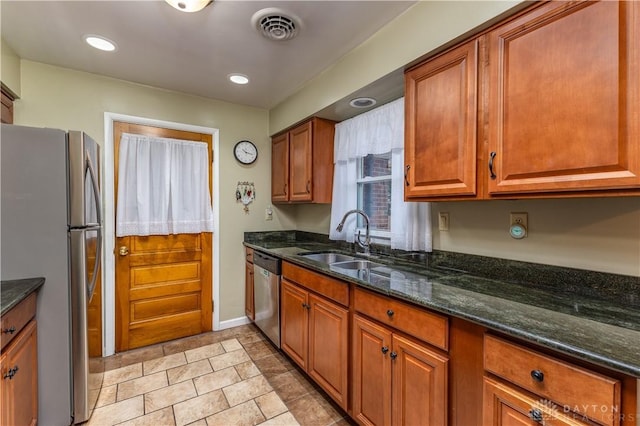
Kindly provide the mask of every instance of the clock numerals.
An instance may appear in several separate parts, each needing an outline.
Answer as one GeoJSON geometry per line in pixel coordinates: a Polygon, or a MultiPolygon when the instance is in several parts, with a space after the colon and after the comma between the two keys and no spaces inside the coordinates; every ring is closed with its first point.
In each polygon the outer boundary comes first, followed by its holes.
{"type": "Polygon", "coordinates": [[[250,164],[254,162],[257,158],[258,153],[257,148],[252,142],[248,141],[240,141],[235,145],[234,150],[234,156],[240,163],[245,164],[250,164]]]}

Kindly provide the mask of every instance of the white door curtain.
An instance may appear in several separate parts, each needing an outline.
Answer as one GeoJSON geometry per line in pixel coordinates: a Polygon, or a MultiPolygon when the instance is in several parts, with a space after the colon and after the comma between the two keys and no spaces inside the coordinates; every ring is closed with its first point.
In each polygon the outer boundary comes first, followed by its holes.
{"type": "Polygon", "coordinates": [[[208,145],[206,143],[123,133],[119,147],[117,210],[116,215],[116,233],[117,237],[134,235],[138,236],[209,232],[213,232],[213,214],[209,184],[209,176],[208,145]]]}
{"type": "Polygon", "coordinates": [[[357,160],[370,154],[383,154],[391,151],[392,164],[391,225],[391,248],[409,251],[432,251],[431,212],[429,203],[404,203],[404,98],[399,99],[340,123],[336,125],[334,144],[334,174],[330,230],[330,239],[354,242],[356,223],[356,215],[351,215],[347,220],[341,233],[335,229],[345,213],[357,207],[357,160]]]}

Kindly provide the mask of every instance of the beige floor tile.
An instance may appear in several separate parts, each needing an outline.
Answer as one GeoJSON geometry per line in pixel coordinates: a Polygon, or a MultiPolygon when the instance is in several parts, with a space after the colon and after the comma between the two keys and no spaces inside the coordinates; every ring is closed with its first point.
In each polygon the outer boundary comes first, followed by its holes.
{"type": "Polygon", "coordinates": [[[117,385],[110,385],[112,386],[103,387],[100,392],[98,399],[96,403],[96,408],[115,403],[116,401],[117,389],[117,385]]]}
{"type": "Polygon", "coordinates": [[[246,345],[259,342],[265,340],[264,336],[259,332],[257,330],[256,332],[252,332],[245,334],[236,336],[237,339],[243,346],[246,345]]]}
{"type": "Polygon", "coordinates": [[[222,346],[223,346],[225,351],[227,352],[231,352],[237,350],[243,349],[243,347],[239,342],[238,340],[234,338],[235,339],[226,340],[221,342],[222,346]]]}
{"type": "Polygon", "coordinates": [[[234,367],[240,376],[243,380],[252,377],[254,377],[261,374],[260,370],[257,367],[252,361],[248,361],[243,363],[235,365],[234,367]]]}
{"type": "Polygon", "coordinates": [[[260,341],[254,343],[245,345],[245,349],[249,356],[254,360],[260,359],[273,354],[277,352],[276,348],[268,342],[264,341],[260,341]]]}
{"type": "Polygon", "coordinates": [[[119,424],[118,426],[168,426],[175,425],[175,419],[174,421],[173,411],[171,407],[167,407],[165,408],[145,415],[119,424]]]}
{"type": "Polygon", "coordinates": [[[260,424],[260,426],[297,426],[301,425],[298,422],[290,412],[287,412],[265,422],[260,424]]]}
{"type": "Polygon", "coordinates": [[[105,372],[102,386],[105,387],[113,385],[122,382],[137,378],[142,376],[142,363],[137,363],[132,365],[112,370],[105,372]]]}
{"type": "Polygon", "coordinates": [[[120,358],[121,366],[125,366],[145,361],[146,360],[154,359],[162,357],[164,355],[161,344],[147,347],[135,349],[125,352],[116,355],[120,358]]]}
{"type": "Polygon", "coordinates": [[[185,351],[185,354],[188,362],[191,363],[200,360],[209,358],[224,353],[224,349],[220,343],[214,343],[198,348],[185,351]]]}
{"type": "Polygon", "coordinates": [[[197,396],[196,390],[192,381],[188,380],[177,384],[155,390],[145,394],[144,396],[145,408],[145,413],[149,413],[175,404],[197,396]]]}
{"type": "Polygon", "coordinates": [[[254,363],[267,378],[284,373],[294,368],[288,361],[283,360],[283,358],[277,354],[273,354],[259,359],[254,359],[254,363]]]}
{"type": "Polygon", "coordinates": [[[221,391],[217,390],[188,400],[174,405],[174,413],[177,426],[185,425],[207,417],[224,410],[230,406],[221,391]]]}
{"type": "Polygon", "coordinates": [[[230,352],[215,356],[216,357],[209,358],[209,362],[210,362],[214,371],[218,371],[250,360],[248,354],[242,349],[230,352]]]}
{"type": "Polygon", "coordinates": [[[189,424],[186,426],[207,426],[207,423],[205,419],[201,419],[197,421],[189,424]]]}
{"type": "Polygon", "coordinates": [[[223,389],[224,395],[226,396],[227,400],[232,407],[241,403],[272,391],[272,388],[264,377],[265,376],[257,376],[224,388],[223,389]]]}
{"type": "Polygon", "coordinates": [[[143,371],[144,375],[148,375],[182,365],[187,363],[184,353],[180,352],[180,353],[169,355],[143,362],[143,371]]]}
{"type": "Polygon", "coordinates": [[[108,426],[117,424],[144,415],[144,404],[142,395],[133,398],[127,399],[119,402],[94,409],[90,419],[85,425],[88,426],[108,426]]]}
{"type": "Polygon", "coordinates": [[[251,400],[244,403],[228,409],[207,418],[206,420],[208,426],[223,426],[234,425],[251,426],[259,424],[266,420],[265,418],[256,404],[253,400],[251,400]]]}
{"type": "Polygon", "coordinates": [[[308,394],[287,403],[289,410],[300,424],[307,425],[330,425],[342,418],[332,407],[321,404],[315,396],[311,394],[308,394]]]}
{"type": "Polygon", "coordinates": [[[201,335],[195,335],[172,341],[164,343],[162,346],[163,350],[165,356],[201,347],[205,345],[201,340],[201,335]]]}
{"type": "Polygon", "coordinates": [[[294,374],[294,372],[289,371],[269,378],[269,382],[282,400],[287,404],[291,401],[309,393],[309,391],[294,374]]]}
{"type": "Polygon", "coordinates": [[[262,412],[267,419],[272,418],[285,412],[288,410],[285,404],[280,398],[275,391],[255,398],[255,401],[262,412]]]}
{"type": "Polygon", "coordinates": [[[158,389],[167,386],[168,384],[165,370],[151,375],[145,376],[118,384],[117,400],[120,401],[158,389]]]}
{"type": "Polygon", "coordinates": [[[173,384],[207,374],[213,371],[209,362],[207,359],[205,359],[167,370],[167,373],[169,384],[173,384]]]}
{"type": "Polygon", "coordinates": [[[231,367],[201,376],[197,377],[193,379],[198,395],[206,394],[207,393],[239,382],[242,380],[233,367],[231,367]]]}

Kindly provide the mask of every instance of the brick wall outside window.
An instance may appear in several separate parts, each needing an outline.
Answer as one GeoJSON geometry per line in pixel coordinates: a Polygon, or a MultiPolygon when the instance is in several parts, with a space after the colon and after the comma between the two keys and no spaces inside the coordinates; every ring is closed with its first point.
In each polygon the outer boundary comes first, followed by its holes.
{"type": "MultiPolygon", "coordinates": [[[[360,179],[383,177],[387,179],[368,182],[364,181],[358,183],[359,199],[359,203],[358,208],[363,209],[370,219],[370,228],[373,230],[386,231],[390,231],[391,185],[391,153],[377,155],[369,155],[362,159],[360,166],[360,179]]],[[[364,226],[362,219],[359,218],[358,226],[364,226]]]]}

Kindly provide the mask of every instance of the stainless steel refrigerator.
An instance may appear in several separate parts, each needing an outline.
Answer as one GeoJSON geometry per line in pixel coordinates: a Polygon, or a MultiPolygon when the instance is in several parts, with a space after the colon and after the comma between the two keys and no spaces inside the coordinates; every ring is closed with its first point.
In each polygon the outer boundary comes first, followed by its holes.
{"type": "Polygon", "coordinates": [[[39,293],[36,313],[38,357],[38,423],[44,425],[67,425],[86,421],[90,416],[100,388],[102,375],[99,362],[91,362],[88,355],[87,308],[101,273],[102,239],[101,200],[99,180],[100,163],[99,148],[96,142],[82,132],[35,128],[2,124],[0,136],[1,179],[0,278],[4,280],[44,276],[46,281],[39,293]]]}

